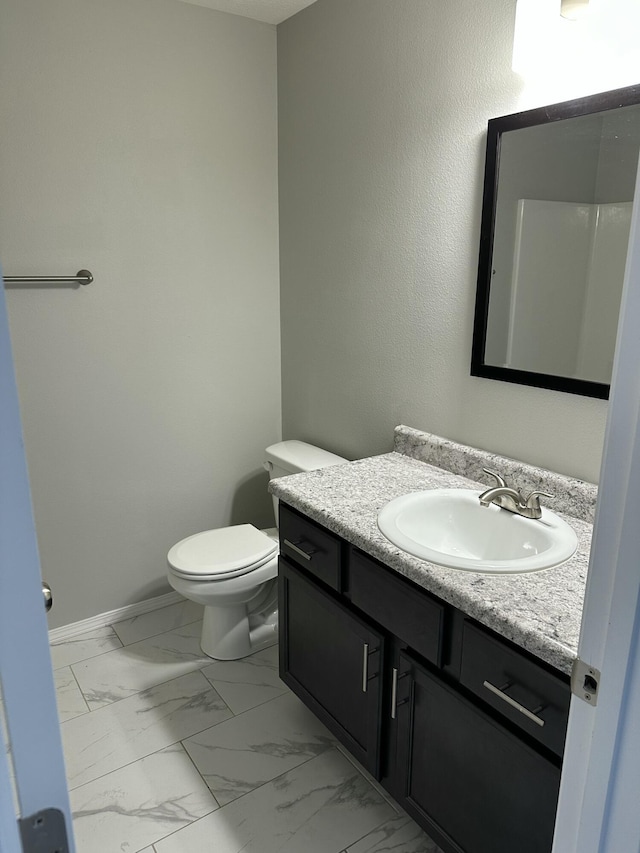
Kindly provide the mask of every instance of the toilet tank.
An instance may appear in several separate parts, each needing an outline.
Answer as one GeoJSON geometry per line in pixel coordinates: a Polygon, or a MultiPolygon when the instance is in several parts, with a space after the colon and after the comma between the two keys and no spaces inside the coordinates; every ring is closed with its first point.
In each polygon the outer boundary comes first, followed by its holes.
{"type": "MultiPolygon", "coordinates": [[[[287,440],[272,445],[266,448],[264,466],[269,473],[270,479],[297,473],[306,472],[346,462],[349,460],[302,441],[294,440],[287,440]]],[[[273,499],[276,524],[278,524],[278,500],[274,495],[273,499]]]]}

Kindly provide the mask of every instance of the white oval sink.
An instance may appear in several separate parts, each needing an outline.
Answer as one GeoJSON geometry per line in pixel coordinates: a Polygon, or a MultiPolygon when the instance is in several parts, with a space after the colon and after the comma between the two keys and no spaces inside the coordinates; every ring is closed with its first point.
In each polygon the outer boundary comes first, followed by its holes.
{"type": "Polygon", "coordinates": [[[543,508],[541,520],[533,520],[512,513],[493,504],[486,507],[481,506],[478,499],[480,492],[458,489],[436,489],[404,495],[387,503],[378,514],[378,527],[385,537],[398,547],[412,555],[442,566],[461,570],[500,574],[531,572],[560,565],[573,555],[577,546],[577,536],[570,526],[550,510],[543,508]]]}

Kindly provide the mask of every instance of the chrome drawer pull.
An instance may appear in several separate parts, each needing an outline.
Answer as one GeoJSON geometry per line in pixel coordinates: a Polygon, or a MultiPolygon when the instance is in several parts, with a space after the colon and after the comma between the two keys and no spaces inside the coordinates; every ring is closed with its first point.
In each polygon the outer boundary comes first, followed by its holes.
{"type": "Polygon", "coordinates": [[[362,692],[365,693],[367,692],[368,679],[368,667],[369,645],[365,643],[363,645],[363,652],[362,675],[362,692]]]}
{"type": "Polygon", "coordinates": [[[369,677],[369,656],[378,653],[380,649],[379,645],[370,650],[369,644],[363,643],[362,677],[362,692],[366,693],[368,689],[368,682],[378,677],[379,673],[375,673],[369,677]]]}
{"type": "Polygon", "coordinates": [[[398,678],[398,669],[394,667],[392,670],[392,679],[391,702],[391,719],[396,719],[397,686],[398,678]]]}
{"type": "Polygon", "coordinates": [[[287,539],[284,539],[283,544],[295,552],[299,556],[308,561],[311,561],[312,557],[316,552],[317,550],[305,551],[287,539]]]}
{"type": "Polygon", "coordinates": [[[398,669],[394,667],[392,670],[391,704],[391,719],[396,720],[397,708],[402,705],[405,704],[410,700],[407,698],[398,702],[397,697],[398,680],[404,678],[410,674],[408,671],[400,674],[398,669]]]}
{"type": "MultiPolygon", "coordinates": [[[[524,715],[533,722],[542,728],[545,724],[545,721],[543,720],[534,713],[513,699],[493,684],[485,680],[482,685],[501,699],[524,715]]],[[[542,710],[541,706],[535,710],[542,710]]],[[[511,685],[507,684],[504,689],[511,685]]]]}

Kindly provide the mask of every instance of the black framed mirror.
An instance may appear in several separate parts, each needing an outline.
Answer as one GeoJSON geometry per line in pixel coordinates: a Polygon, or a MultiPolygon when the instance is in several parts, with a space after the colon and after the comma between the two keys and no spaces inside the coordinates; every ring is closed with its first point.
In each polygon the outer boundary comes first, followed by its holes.
{"type": "Polygon", "coordinates": [[[640,84],[489,120],[488,127],[477,290],[472,351],[471,375],[608,399],[640,144],[640,84]]]}

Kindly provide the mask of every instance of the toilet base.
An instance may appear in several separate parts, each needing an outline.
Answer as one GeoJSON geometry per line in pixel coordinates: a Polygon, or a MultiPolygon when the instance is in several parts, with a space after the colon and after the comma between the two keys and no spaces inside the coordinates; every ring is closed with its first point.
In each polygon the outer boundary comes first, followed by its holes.
{"type": "Polygon", "coordinates": [[[262,649],[275,645],[278,641],[278,620],[277,601],[270,597],[269,601],[263,603],[259,610],[249,611],[246,605],[228,606],[205,606],[201,639],[201,649],[207,656],[217,660],[234,660],[246,657],[262,649]]]}

